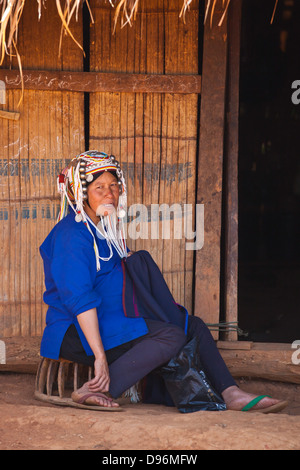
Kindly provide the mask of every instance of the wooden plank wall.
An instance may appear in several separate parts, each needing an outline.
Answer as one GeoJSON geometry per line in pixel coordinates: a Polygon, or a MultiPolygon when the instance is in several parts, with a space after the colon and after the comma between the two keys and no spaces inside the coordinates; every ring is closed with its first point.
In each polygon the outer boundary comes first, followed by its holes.
{"type": "MultiPolygon", "coordinates": [[[[42,334],[46,309],[41,298],[44,290],[43,270],[38,247],[54,225],[59,202],[57,198],[56,177],[59,171],[65,164],[65,160],[81,151],[84,145],[83,93],[53,91],[25,90],[22,104],[18,107],[21,90],[6,90],[6,104],[0,106],[3,110],[20,112],[20,117],[18,121],[9,120],[0,118],[0,240],[1,262],[0,299],[0,333],[1,337],[12,336],[33,336],[42,334]]],[[[63,41],[63,55],[58,58],[58,49],[61,23],[56,11],[55,2],[47,1],[47,8],[43,10],[41,21],[37,21],[37,2],[26,2],[22,18],[19,25],[18,46],[24,69],[63,70],[82,70],[82,54],[79,48],[66,36],[63,41]]],[[[80,21],[71,25],[78,39],[82,39],[82,25],[80,21]]],[[[7,59],[2,68],[19,69],[14,57],[11,63],[7,59]]]]}
{"type": "MultiPolygon", "coordinates": [[[[90,147],[114,154],[121,162],[127,177],[129,206],[135,203],[146,205],[150,213],[148,220],[143,226],[144,236],[148,233],[148,238],[134,240],[128,236],[128,245],[133,249],[148,249],[161,269],[176,301],[183,304],[192,312],[193,284],[193,266],[194,252],[185,250],[185,238],[175,239],[173,231],[175,224],[171,223],[170,239],[161,239],[162,228],[160,223],[160,239],[151,239],[151,204],[182,204],[195,204],[197,141],[198,94],[116,93],[90,93],[90,147]]],[[[108,5],[99,0],[93,0],[91,4],[95,22],[91,29],[91,40],[90,63],[91,71],[154,74],[198,74],[198,28],[199,2],[195,1],[186,17],[186,24],[178,17],[182,4],[182,0],[151,0],[141,3],[143,7],[138,14],[132,27],[117,28],[116,34],[112,36],[114,11],[108,5]]]]}
{"type": "MultiPolygon", "coordinates": [[[[41,335],[44,325],[46,307],[41,299],[44,289],[43,270],[38,248],[55,223],[59,201],[56,189],[56,175],[69,159],[85,148],[84,140],[87,123],[84,119],[84,91],[90,92],[89,147],[115,154],[120,160],[127,176],[129,204],[140,203],[149,209],[143,230],[149,230],[147,239],[127,239],[131,249],[148,249],[160,267],[176,300],[192,311],[194,251],[187,251],[184,233],[176,240],[174,233],[174,225],[184,228],[182,217],[184,204],[195,205],[198,126],[199,80],[195,81],[195,92],[191,93],[191,84],[198,73],[198,46],[199,2],[194,1],[184,23],[179,17],[182,0],[140,2],[144,6],[132,27],[118,28],[116,34],[112,35],[114,12],[108,3],[92,0],[91,5],[96,24],[91,26],[90,57],[91,72],[113,73],[113,79],[120,83],[120,74],[137,81],[143,87],[144,74],[152,83],[142,91],[122,92],[109,88],[110,75],[94,77],[91,85],[83,70],[83,55],[70,38],[64,36],[62,56],[57,57],[61,25],[54,2],[48,2],[39,23],[37,19],[37,5],[33,2],[27,2],[20,22],[18,47],[26,75],[23,101],[19,109],[20,85],[14,83],[14,70],[18,70],[16,59],[4,63],[2,69],[12,69],[10,73],[0,75],[7,78],[6,102],[0,111],[20,112],[20,119],[16,121],[0,118],[0,236],[1,258],[0,303],[0,333],[1,337],[41,335]],[[162,221],[159,222],[159,239],[151,239],[151,204],[179,204],[180,211],[171,222],[170,239],[162,239],[162,221]],[[161,92],[155,92],[155,76],[171,80],[175,73],[177,79],[170,86],[171,93],[165,93],[165,81],[160,83],[161,92]],[[102,88],[102,78],[106,90],[92,92],[93,86],[102,88]],[[181,91],[187,83],[189,87],[186,94],[181,91]],[[179,83],[183,74],[187,79],[179,83]],[[79,73],[83,73],[82,85],[79,73]]],[[[72,30],[77,40],[82,41],[82,23],[73,21],[72,30]]]]}

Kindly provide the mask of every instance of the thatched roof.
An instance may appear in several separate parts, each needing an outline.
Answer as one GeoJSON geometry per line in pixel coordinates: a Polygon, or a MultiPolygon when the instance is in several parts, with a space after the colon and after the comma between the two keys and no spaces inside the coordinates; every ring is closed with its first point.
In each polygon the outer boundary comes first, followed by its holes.
{"type": "MultiPolygon", "coordinates": [[[[25,4],[27,0],[0,0],[0,65],[2,64],[6,53],[9,54],[13,51],[18,55],[17,46],[18,26],[25,4]]],[[[88,0],[56,0],[57,11],[62,21],[62,30],[69,34],[79,47],[82,48],[73,35],[69,27],[71,19],[75,16],[77,20],[79,10],[85,2],[89,10],[92,22],[93,22],[93,17],[88,0]]],[[[132,25],[137,13],[140,3],[147,0],[108,0],[112,8],[115,8],[114,23],[114,31],[119,19],[122,28],[127,24],[132,25]]],[[[210,16],[210,23],[212,20],[217,0],[207,0],[205,16],[205,22],[210,16]]],[[[186,14],[193,0],[182,0],[182,8],[179,15],[184,22],[186,14]]],[[[223,14],[218,24],[222,24],[228,8],[230,0],[222,0],[223,14]]],[[[38,19],[40,19],[43,10],[43,6],[47,0],[37,0],[37,5],[38,19]]]]}
{"type": "MultiPolygon", "coordinates": [[[[26,0],[0,0],[0,66],[3,62],[5,53],[9,54],[14,50],[20,60],[17,49],[17,44],[18,26],[26,0]]],[[[88,0],[56,0],[57,11],[62,21],[62,30],[69,34],[79,47],[82,48],[73,35],[69,27],[71,19],[75,15],[77,20],[79,10],[85,2],[89,10],[92,22],[93,22],[93,17],[88,0]]],[[[127,24],[132,25],[137,13],[140,3],[148,0],[102,0],[110,2],[111,7],[115,9],[114,24],[114,30],[119,19],[122,28],[127,24]]],[[[205,16],[204,23],[209,19],[211,25],[213,20],[216,5],[218,0],[206,0],[205,16]]],[[[179,16],[185,21],[186,14],[194,0],[182,0],[182,7],[179,16]]],[[[231,0],[220,0],[222,4],[223,13],[219,22],[221,26],[227,12],[231,0]]],[[[47,0],[37,0],[38,20],[41,17],[43,8],[47,0]]],[[[272,23],[277,6],[278,0],[274,0],[275,2],[271,23],[272,23]]]]}
{"type": "MultiPolygon", "coordinates": [[[[18,60],[20,72],[22,77],[21,59],[17,48],[18,26],[26,2],[31,0],[0,0],[0,67],[6,54],[10,55],[14,53],[18,60]]],[[[71,19],[75,16],[77,20],[79,11],[85,2],[89,10],[92,23],[93,17],[88,0],[56,0],[57,12],[61,19],[62,23],[62,31],[68,34],[83,51],[82,45],[78,43],[70,28],[71,19]]],[[[119,20],[122,28],[127,24],[132,25],[137,13],[139,6],[142,1],[146,2],[148,0],[102,0],[108,2],[115,9],[114,22],[114,31],[119,20]]],[[[222,14],[220,19],[218,25],[221,26],[228,10],[230,0],[206,0],[205,14],[204,22],[209,21],[211,26],[214,15],[217,2],[222,2],[222,14]]],[[[193,0],[182,0],[182,7],[179,16],[184,21],[187,13],[193,0]]],[[[37,0],[37,18],[40,19],[47,0],[37,0]]],[[[273,21],[274,16],[278,0],[274,0],[275,4],[271,22],[273,21]]],[[[63,35],[61,33],[61,40],[63,35]]]]}

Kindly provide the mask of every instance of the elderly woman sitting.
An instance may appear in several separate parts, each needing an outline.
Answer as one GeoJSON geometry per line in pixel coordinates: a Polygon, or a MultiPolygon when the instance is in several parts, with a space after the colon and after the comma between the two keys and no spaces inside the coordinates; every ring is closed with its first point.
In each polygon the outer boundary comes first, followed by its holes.
{"type": "Polygon", "coordinates": [[[158,319],[129,316],[124,314],[123,293],[124,274],[121,261],[131,255],[126,246],[122,220],[126,213],[126,186],[120,166],[114,157],[101,152],[89,151],[77,156],[59,176],[58,184],[61,195],[61,208],[59,221],[39,248],[44,262],[46,291],[43,298],[48,307],[46,323],[41,345],[41,355],[53,359],[63,358],[94,367],[94,377],[71,395],[74,402],[109,408],[119,407],[115,399],[152,371],[165,364],[178,353],[191,338],[196,336],[199,340],[199,351],[201,362],[215,390],[222,396],[227,408],[233,410],[242,410],[250,401],[252,410],[268,412],[282,410],[287,403],[267,397],[256,397],[240,390],[235,383],[217,349],[209,331],[201,319],[188,315],[185,327],[158,319]]]}

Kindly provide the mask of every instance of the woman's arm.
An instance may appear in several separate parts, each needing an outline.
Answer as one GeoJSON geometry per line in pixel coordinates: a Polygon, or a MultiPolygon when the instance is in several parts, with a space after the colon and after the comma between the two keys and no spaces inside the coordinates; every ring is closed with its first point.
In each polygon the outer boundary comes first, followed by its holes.
{"type": "Polygon", "coordinates": [[[78,315],[77,318],[79,324],[95,356],[94,369],[95,376],[89,383],[89,389],[93,392],[108,392],[110,382],[109,371],[105,353],[99,331],[99,326],[96,308],[93,308],[78,315]]]}

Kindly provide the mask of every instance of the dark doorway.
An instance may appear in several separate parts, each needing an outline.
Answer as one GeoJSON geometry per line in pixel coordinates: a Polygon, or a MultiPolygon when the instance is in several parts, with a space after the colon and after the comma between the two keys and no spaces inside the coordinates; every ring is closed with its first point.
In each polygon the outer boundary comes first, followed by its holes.
{"type": "Polygon", "coordinates": [[[269,24],[276,0],[243,0],[240,95],[239,190],[239,325],[248,335],[240,339],[268,342],[291,342],[300,338],[300,104],[293,103],[292,96],[295,91],[291,85],[300,78],[300,0],[279,0],[273,24],[269,24]]]}

